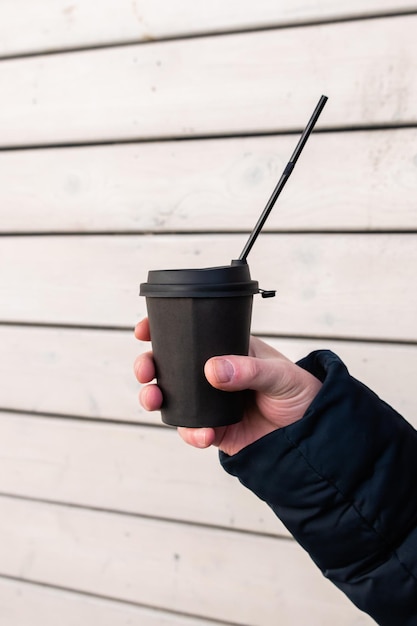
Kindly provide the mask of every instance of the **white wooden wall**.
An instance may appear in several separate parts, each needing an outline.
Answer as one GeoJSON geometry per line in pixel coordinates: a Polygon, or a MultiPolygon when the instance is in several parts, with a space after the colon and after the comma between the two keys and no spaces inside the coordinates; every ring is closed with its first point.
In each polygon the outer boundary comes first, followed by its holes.
{"type": "Polygon", "coordinates": [[[101,0],[1,0],[0,11],[0,621],[7,626],[128,626],[288,625],[357,626],[371,623],[321,576],[272,513],[219,468],[215,449],[202,452],[184,446],[173,430],[161,426],[159,416],[146,414],[139,408],[131,363],[142,347],[133,338],[132,327],[146,312],[137,287],[151,268],[224,264],[239,254],[321,93],[330,100],[263,234],[249,257],[253,277],[279,293],[275,300],[256,299],[252,329],[295,359],[318,347],[332,348],[344,358],[351,371],[417,424],[414,382],[417,365],[417,2],[413,0],[256,0],[101,0]]]}

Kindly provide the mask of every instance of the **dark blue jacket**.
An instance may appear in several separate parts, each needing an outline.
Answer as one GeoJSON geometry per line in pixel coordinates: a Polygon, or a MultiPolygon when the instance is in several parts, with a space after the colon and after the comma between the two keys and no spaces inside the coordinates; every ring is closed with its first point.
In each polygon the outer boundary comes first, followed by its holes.
{"type": "Polygon", "coordinates": [[[404,419],[366,387],[350,376],[345,366],[336,355],[327,350],[313,353],[298,363],[322,381],[323,387],[301,420],[266,436],[247,447],[234,456],[220,455],[223,467],[268,504],[325,575],[359,607],[383,626],[417,626],[417,433],[404,419]]]}

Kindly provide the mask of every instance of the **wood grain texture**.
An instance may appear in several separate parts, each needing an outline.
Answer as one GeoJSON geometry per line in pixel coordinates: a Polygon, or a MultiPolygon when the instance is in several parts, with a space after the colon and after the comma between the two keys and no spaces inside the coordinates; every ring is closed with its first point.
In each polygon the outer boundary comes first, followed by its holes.
{"type": "MultiPolygon", "coordinates": [[[[0,615],[7,626],[79,626],[89,626],[94,623],[103,626],[214,626],[212,621],[145,608],[125,603],[42,586],[22,581],[5,579],[0,577],[0,615]]],[[[231,626],[223,622],[218,622],[219,626],[231,626]]]]}
{"type": "MultiPolygon", "coordinates": [[[[263,289],[278,289],[278,297],[269,300],[255,299],[252,330],[257,333],[347,338],[382,339],[413,341],[417,339],[416,323],[417,293],[409,286],[414,284],[417,259],[416,235],[410,234],[326,234],[263,234],[250,254],[249,262],[253,278],[257,279],[263,289]]],[[[145,299],[138,295],[139,283],[146,280],[148,269],[184,267],[206,267],[230,263],[231,256],[238,257],[247,235],[157,236],[39,237],[11,237],[0,240],[0,290],[3,296],[0,305],[0,320],[5,321],[133,327],[136,321],[145,315],[145,299]]]]}
{"type": "MultiPolygon", "coordinates": [[[[148,413],[140,409],[137,398],[139,386],[133,376],[133,362],[136,355],[149,349],[149,345],[135,341],[129,332],[13,327],[0,327],[0,375],[2,382],[0,389],[0,408],[36,412],[154,424],[160,424],[160,413],[148,413]]],[[[417,426],[417,402],[412,392],[417,364],[417,346],[375,344],[325,340],[309,340],[279,339],[273,340],[266,338],[268,342],[295,361],[316,349],[332,349],[343,359],[353,375],[366,384],[417,426]]]]}
{"type": "Polygon", "coordinates": [[[340,625],[369,624],[370,620],[359,615],[356,608],[322,576],[299,546],[290,541],[163,522],[152,521],[118,514],[106,514],[47,504],[23,501],[4,497],[0,499],[0,530],[3,540],[0,549],[1,570],[3,574],[46,583],[156,607],[248,626],[272,626],[279,615],[280,624],[291,626],[307,622],[313,626],[331,626],[337,621],[340,625]]]}
{"type": "MultiPolygon", "coordinates": [[[[297,136],[275,136],[123,145],[0,152],[0,232],[16,232],[189,231],[251,229],[277,182],[296,145],[297,136]]],[[[417,129],[404,129],[367,132],[314,134],[304,152],[290,180],[265,226],[264,230],[399,229],[417,229],[417,129]]]]}
{"type": "Polygon", "coordinates": [[[1,145],[6,146],[143,139],[257,132],[298,129],[304,127],[321,93],[325,93],[332,99],[318,124],[322,127],[335,127],[415,123],[417,118],[415,103],[417,95],[417,42],[415,36],[417,19],[417,15],[307,27],[301,32],[299,28],[257,32],[216,37],[216,46],[210,38],[193,39],[11,60],[0,63],[0,86],[2,97],[0,116],[1,145]]]}
{"type": "Polygon", "coordinates": [[[255,3],[245,0],[230,0],[226,3],[217,0],[213,0],[208,4],[202,0],[176,0],[168,2],[164,0],[101,0],[99,12],[96,3],[92,0],[69,4],[67,0],[40,0],[35,4],[29,0],[3,0],[0,6],[0,55],[22,54],[84,46],[93,46],[130,41],[151,41],[166,37],[174,37],[226,31],[232,29],[258,28],[294,24],[302,22],[356,17],[417,9],[415,0],[404,0],[397,2],[390,0],[356,0],[333,3],[318,3],[314,0],[284,0],[277,4],[274,0],[260,0],[255,3]]]}

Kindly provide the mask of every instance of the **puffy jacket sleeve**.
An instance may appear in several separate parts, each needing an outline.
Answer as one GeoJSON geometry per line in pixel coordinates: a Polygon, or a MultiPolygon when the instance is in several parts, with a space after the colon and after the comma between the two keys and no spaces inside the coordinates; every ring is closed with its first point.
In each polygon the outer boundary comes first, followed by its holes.
{"type": "Polygon", "coordinates": [[[220,452],[220,459],[224,468],[269,505],[325,575],[359,607],[383,626],[417,626],[417,433],[403,418],[365,386],[350,376],[345,366],[336,355],[328,351],[318,351],[297,363],[324,382],[321,390],[301,420],[266,436],[231,457],[220,452]]]}

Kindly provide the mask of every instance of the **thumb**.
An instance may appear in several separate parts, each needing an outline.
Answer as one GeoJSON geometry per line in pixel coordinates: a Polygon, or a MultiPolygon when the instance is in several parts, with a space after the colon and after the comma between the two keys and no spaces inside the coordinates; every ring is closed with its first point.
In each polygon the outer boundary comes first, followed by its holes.
{"type": "Polygon", "coordinates": [[[259,391],[269,395],[280,396],[293,390],[297,379],[298,367],[283,356],[265,359],[256,357],[231,355],[226,357],[214,357],[208,360],[205,366],[205,374],[209,383],[216,388],[227,391],[235,391],[249,389],[259,391]]]}

